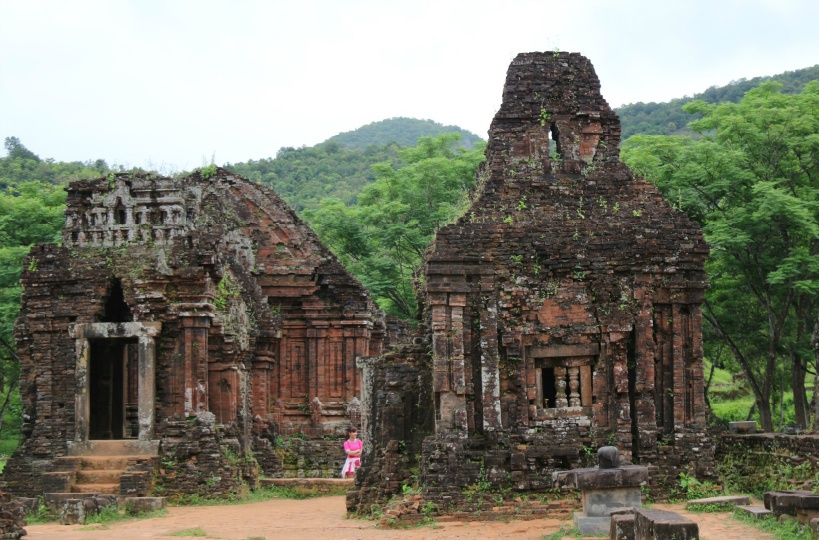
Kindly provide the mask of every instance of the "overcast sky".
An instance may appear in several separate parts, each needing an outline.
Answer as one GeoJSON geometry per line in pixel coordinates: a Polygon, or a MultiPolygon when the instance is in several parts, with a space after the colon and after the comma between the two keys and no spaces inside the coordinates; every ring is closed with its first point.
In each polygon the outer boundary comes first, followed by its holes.
{"type": "Polygon", "coordinates": [[[613,107],[637,101],[666,101],[735,80],[807,67],[819,63],[819,0],[372,0],[91,1],[81,0],[0,0],[0,137],[15,136],[41,157],[62,160],[106,159],[110,164],[139,165],[170,171],[197,167],[213,159],[219,164],[271,157],[281,146],[311,146],[339,133],[387,118],[405,116],[458,125],[484,137],[500,101],[507,66],[518,52],[555,50],[579,52],[591,59],[602,83],[603,95],[613,107]]]}

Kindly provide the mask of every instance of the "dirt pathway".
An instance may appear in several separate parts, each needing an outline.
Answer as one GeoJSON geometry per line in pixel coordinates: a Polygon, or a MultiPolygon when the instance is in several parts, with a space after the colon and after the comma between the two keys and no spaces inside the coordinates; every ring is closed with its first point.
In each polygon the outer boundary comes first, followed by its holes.
{"type": "MultiPolygon", "coordinates": [[[[28,540],[139,540],[155,538],[177,538],[181,531],[197,528],[204,529],[207,539],[238,540],[260,539],[273,540],[320,540],[479,539],[484,540],[539,539],[558,530],[570,521],[549,519],[503,522],[442,523],[434,527],[421,527],[404,530],[378,530],[371,521],[344,518],[344,496],[297,500],[275,500],[250,504],[206,507],[170,507],[167,517],[119,522],[104,528],[97,526],[64,526],[57,524],[27,526],[28,540]]],[[[725,513],[713,514],[687,514],[681,505],[655,505],[657,507],[682,513],[697,522],[700,528],[700,537],[706,540],[770,540],[772,536],[731,519],[725,513]]]]}

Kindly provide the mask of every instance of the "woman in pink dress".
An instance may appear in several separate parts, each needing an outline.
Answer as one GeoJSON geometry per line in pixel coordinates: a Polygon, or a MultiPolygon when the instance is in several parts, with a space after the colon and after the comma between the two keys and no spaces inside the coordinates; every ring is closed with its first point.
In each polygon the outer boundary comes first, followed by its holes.
{"type": "Polygon", "coordinates": [[[341,473],[341,478],[352,478],[354,475],[356,470],[360,465],[360,458],[363,448],[363,444],[361,440],[357,438],[357,429],[351,426],[347,429],[348,437],[343,446],[347,457],[343,466],[341,473]]]}

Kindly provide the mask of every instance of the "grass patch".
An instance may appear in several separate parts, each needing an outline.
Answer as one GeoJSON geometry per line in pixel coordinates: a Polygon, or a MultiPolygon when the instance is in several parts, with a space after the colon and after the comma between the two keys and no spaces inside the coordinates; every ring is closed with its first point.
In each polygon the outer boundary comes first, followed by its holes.
{"type": "Polygon", "coordinates": [[[31,512],[26,515],[26,520],[29,525],[36,525],[54,522],[58,519],[51,515],[47,507],[42,503],[42,499],[40,498],[40,502],[36,511],[37,512],[31,512]]]}
{"type": "Polygon", "coordinates": [[[14,451],[17,447],[19,443],[19,434],[14,434],[10,437],[0,438],[0,456],[10,456],[14,451]]]}
{"type": "MultiPolygon", "coordinates": [[[[145,513],[130,514],[121,512],[119,508],[113,505],[102,508],[98,514],[88,515],[84,524],[89,527],[82,530],[93,530],[108,529],[107,525],[113,523],[122,521],[166,517],[168,511],[164,509],[145,513]]],[[[58,517],[52,514],[45,505],[41,502],[36,512],[27,514],[26,518],[28,525],[34,525],[58,522],[58,517]]]]}
{"type": "Polygon", "coordinates": [[[183,495],[173,496],[169,502],[175,506],[210,506],[232,504],[243,504],[261,502],[276,499],[294,499],[298,500],[324,496],[334,496],[347,494],[348,488],[344,486],[331,486],[327,492],[319,492],[317,488],[289,487],[270,486],[244,495],[235,495],[227,499],[206,497],[198,495],[183,495]]]}
{"type": "Polygon", "coordinates": [[[753,526],[767,532],[773,533],[775,540],[813,540],[812,534],[809,527],[795,520],[782,522],[778,521],[774,516],[764,516],[759,518],[755,518],[740,511],[735,511],[732,515],[733,518],[739,521],[753,526]]]}
{"type": "Polygon", "coordinates": [[[172,532],[168,534],[168,536],[179,537],[203,537],[207,536],[205,530],[201,527],[196,527],[172,532]]]}
{"type": "Polygon", "coordinates": [[[557,531],[548,535],[544,535],[540,540],[561,540],[565,537],[575,538],[579,540],[583,538],[582,534],[581,534],[576,525],[572,524],[573,525],[564,525],[557,531]]]}
{"type": "Polygon", "coordinates": [[[106,525],[117,522],[131,520],[156,518],[161,517],[166,517],[168,512],[164,509],[145,513],[132,514],[121,512],[118,506],[110,505],[102,508],[99,513],[87,516],[85,523],[87,525],[91,525],[95,524],[106,525]]]}

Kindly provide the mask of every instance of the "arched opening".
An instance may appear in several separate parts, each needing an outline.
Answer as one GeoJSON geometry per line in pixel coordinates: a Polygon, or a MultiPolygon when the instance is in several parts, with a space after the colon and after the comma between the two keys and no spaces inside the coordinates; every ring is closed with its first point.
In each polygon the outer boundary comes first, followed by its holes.
{"type": "Polygon", "coordinates": [[[556,159],[560,159],[560,156],[562,156],[562,150],[560,140],[560,136],[559,131],[555,123],[551,123],[549,130],[549,146],[550,156],[556,159]]]}
{"type": "Polygon", "coordinates": [[[114,218],[115,224],[127,224],[127,211],[125,206],[120,198],[118,198],[116,206],[114,208],[114,218]]]}
{"type": "Polygon", "coordinates": [[[125,300],[121,282],[118,278],[112,281],[106,301],[103,314],[100,318],[100,322],[129,322],[133,320],[133,316],[129,307],[125,300]]]}

